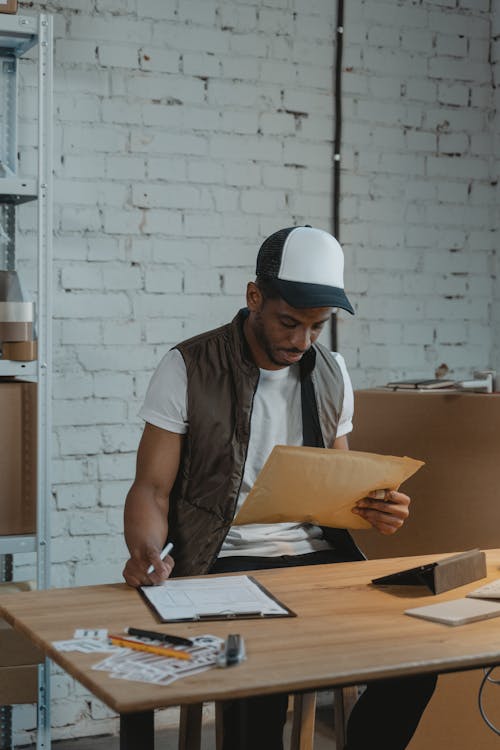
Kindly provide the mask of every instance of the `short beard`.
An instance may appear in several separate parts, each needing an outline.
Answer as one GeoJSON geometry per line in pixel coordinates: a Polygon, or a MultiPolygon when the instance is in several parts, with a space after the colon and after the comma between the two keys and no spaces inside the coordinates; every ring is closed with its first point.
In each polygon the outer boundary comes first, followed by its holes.
{"type": "Polygon", "coordinates": [[[282,361],[277,359],[269,340],[264,331],[264,327],[262,323],[262,318],[260,312],[256,312],[255,317],[254,334],[258,343],[263,350],[270,361],[275,365],[279,367],[290,367],[292,363],[282,361]]]}

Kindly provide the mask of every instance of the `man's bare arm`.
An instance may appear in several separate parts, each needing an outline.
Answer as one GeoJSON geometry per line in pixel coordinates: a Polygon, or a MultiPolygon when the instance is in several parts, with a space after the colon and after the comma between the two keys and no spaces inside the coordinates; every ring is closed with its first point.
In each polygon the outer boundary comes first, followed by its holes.
{"type": "Polygon", "coordinates": [[[125,525],[125,539],[131,556],[125,566],[123,573],[125,579],[128,584],[135,587],[160,582],[169,576],[173,567],[173,559],[169,555],[161,562],[159,555],[167,539],[169,496],[178,472],[183,436],[146,423],[138,450],[135,480],[126,498],[124,519],[125,525]],[[154,565],[154,572],[148,575],[147,570],[150,565],[154,565]]]}
{"type": "Polygon", "coordinates": [[[336,438],[333,444],[333,448],[336,449],[345,450],[349,450],[348,440],[347,435],[345,435],[340,437],[336,438]]]}

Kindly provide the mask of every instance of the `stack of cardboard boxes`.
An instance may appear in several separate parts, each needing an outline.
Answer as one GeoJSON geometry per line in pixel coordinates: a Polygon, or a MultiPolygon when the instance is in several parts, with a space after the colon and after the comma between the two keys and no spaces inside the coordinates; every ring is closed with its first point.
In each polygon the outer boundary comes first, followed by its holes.
{"type": "Polygon", "coordinates": [[[8,360],[23,361],[31,361],[37,358],[37,344],[34,333],[34,303],[30,301],[25,301],[18,275],[16,271],[0,270],[0,340],[1,358],[8,360]]]}
{"type": "MultiPolygon", "coordinates": [[[[0,380],[0,536],[35,534],[36,524],[36,383],[0,380]]],[[[22,635],[0,620],[0,705],[37,702],[37,664],[43,660],[42,654],[22,635]]],[[[0,595],[30,589],[31,583],[0,583],[0,595]]]]}
{"type": "MultiPolygon", "coordinates": [[[[43,655],[28,639],[8,625],[5,621],[0,619],[0,705],[7,705],[27,703],[33,703],[37,701],[37,665],[43,661],[43,655]]],[[[29,582],[14,584],[0,584],[0,596],[32,588],[29,582]]]]}
{"type": "Polygon", "coordinates": [[[37,387],[36,383],[4,380],[0,381],[0,536],[11,535],[34,534],[36,529],[36,418],[37,410],[36,401],[37,387]]]}

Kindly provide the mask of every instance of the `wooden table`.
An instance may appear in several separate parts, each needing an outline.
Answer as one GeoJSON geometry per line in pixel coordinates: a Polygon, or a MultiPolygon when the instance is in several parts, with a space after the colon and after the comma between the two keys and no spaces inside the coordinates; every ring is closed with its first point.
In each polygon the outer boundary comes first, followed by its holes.
{"type": "MultiPolygon", "coordinates": [[[[406,616],[403,612],[405,608],[461,597],[479,584],[472,584],[435,596],[418,587],[377,588],[369,584],[372,578],[438,559],[439,555],[260,571],[253,575],[299,616],[292,618],[159,625],[138,592],[122,584],[51,590],[4,596],[0,604],[0,614],[65,670],[121,716],[121,750],[141,747],[148,750],[154,746],[154,709],[172,706],[279,692],[303,691],[365,683],[377,679],[432,672],[460,671],[500,663],[500,620],[492,619],[455,628],[406,616]],[[157,629],[188,636],[209,632],[224,637],[235,630],[245,637],[248,660],[233,669],[214,669],[179,680],[167,687],[112,679],[106,673],[91,670],[91,665],[104,658],[101,654],[88,655],[55,651],[51,641],[71,638],[76,627],[107,627],[110,632],[120,632],[127,626],[157,629]]],[[[500,577],[500,549],[487,552],[489,580],[500,577]]]]}

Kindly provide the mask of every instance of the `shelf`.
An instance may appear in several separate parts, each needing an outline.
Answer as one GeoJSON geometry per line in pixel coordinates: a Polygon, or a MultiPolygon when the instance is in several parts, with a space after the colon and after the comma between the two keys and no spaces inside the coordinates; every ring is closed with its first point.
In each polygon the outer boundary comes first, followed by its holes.
{"type": "MultiPolygon", "coordinates": [[[[36,532],[12,535],[0,534],[0,558],[4,558],[0,567],[0,579],[14,576],[14,557],[21,552],[33,555],[38,589],[48,588],[50,584],[50,499],[52,491],[51,460],[51,403],[52,343],[50,322],[52,317],[52,235],[53,231],[52,190],[53,112],[53,17],[41,12],[35,15],[14,15],[0,14],[0,225],[0,269],[16,270],[19,260],[25,260],[23,253],[18,257],[16,241],[21,233],[17,205],[31,201],[36,215],[36,256],[30,267],[37,306],[37,340],[44,358],[31,361],[14,361],[0,358],[0,380],[26,381],[21,390],[36,392],[36,404],[31,404],[30,421],[36,428],[31,430],[36,441],[30,461],[36,464],[36,473],[33,477],[36,503],[36,522],[18,529],[36,528],[36,532]],[[33,113],[37,134],[34,139],[38,154],[37,165],[33,165],[34,176],[22,179],[18,175],[19,158],[18,137],[19,124],[18,103],[21,85],[27,94],[36,93],[37,105],[33,113]],[[34,48],[27,63],[21,59],[30,48],[34,48]],[[26,83],[20,73],[25,70],[29,72],[26,83]]],[[[50,723],[50,669],[48,662],[38,670],[37,719],[36,750],[50,750],[51,742],[50,723]]],[[[0,707],[0,747],[12,747],[12,707],[0,707]]],[[[18,352],[3,347],[5,355],[16,356],[18,352]]],[[[9,442],[16,428],[4,436],[9,442]]]]}
{"type": "Polygon", "coordinates": [[[0,377],[37,377],[37,361],[30,361],[26,362],[18,361],[4,360],[0,359],[0,377]]]}
{"type": "Polygon", "coordinates": [[[36,17],[17,15],[10,16],[5,14],[4,17],[0,17],[0,52],[12,54],[18,57],[22,55],[37,43],[38,36],[37,21],[36,17]]]}
{"type": "Polygon", "coordinates": [[[18,178],[8,177],[0,178],[0,203],[18,204],[38,199],[36,181],[32,179],[23,180],[18,178]]]}
{"type": "Polygon", "coordinates": [[[5,554],[28,553],[36,551],[36,535],[8,535],[4,536],[0,536],[0,544],[1,554],[5,554]]]}

